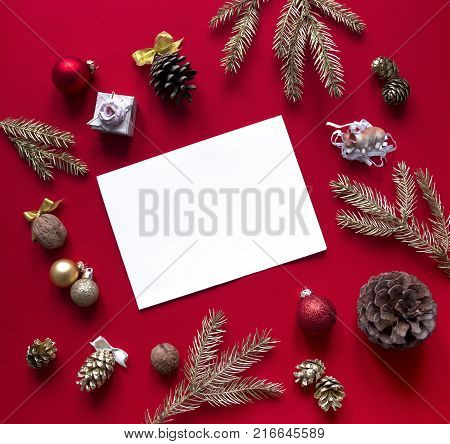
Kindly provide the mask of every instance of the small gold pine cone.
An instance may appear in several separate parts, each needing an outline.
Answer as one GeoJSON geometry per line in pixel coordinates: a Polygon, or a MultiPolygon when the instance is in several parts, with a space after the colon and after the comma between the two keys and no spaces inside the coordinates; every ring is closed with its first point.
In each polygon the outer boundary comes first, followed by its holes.
{"type": "Polygon", "coordinates": [[[382,90],[382,94],[384,101],[390,105],[398,105],[406,101],[410,93],[410,88],[409,84],[405,79],[401,78],[392,78],[385,84],[382,90]]]}
{"type": "Polygon", "coordinates": [[[40,339],[35,339],[32,345],[28,347],[26,356],[27,362],[30,367],[38,369],[47,367],[56,357],[57,348],[55,346],[55,342],[50,339],[51,338],[47,338],[43,341],[38,340],[40,339]]]}
{"type": "Polygon", "coordinates": [[[318,405],[326,412],[331,408],[335,411],[343,406],[341,402],[344,399],[345,395],[344,389],[338,380],[331,376],[325,376],[316,383],[314,398],[318,400],[318,405]]]}
{"type": "Polygon", "coordinates": [[[396,63],[391,59],[387,57],[381,56],[372,61],[371,67],[372,71],[381,79],[385,79],[388,80],[394,77],[398,77],[399,71],[396,63]]]}
{"type": "Polygon", "coordinates": [[[323,362],[317,358],[313,360],[305,360],[300,364],[296,366],[297,372],[294,372],[295,382],[296,383],[300,384],[302,388],[304,388],[317,382],[324,374],[325,370],[325,366],[323,362]]]}
{"type": "Polygon", "coordinates": [[[114,371],[115,361],[113,354],[108,350],[100,350],[93,353],[88,357],[78,373],[79,380],[75,382],[80,386],[81,391],[85,391],[90,392],[102,386],[112,375],[114,371]]]}

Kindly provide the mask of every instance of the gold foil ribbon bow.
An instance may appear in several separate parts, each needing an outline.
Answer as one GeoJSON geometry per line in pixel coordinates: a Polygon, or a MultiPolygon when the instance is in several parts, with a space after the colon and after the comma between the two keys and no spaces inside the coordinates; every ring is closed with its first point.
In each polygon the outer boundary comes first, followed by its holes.
{"type": "Polygon", "coordinates": [[[154,46],[153,48],[147,48],[135,51],[132,56],[138,66],[142,66],[146,64],[152,64],[156,55],[165,54],[170,54],[174,53],[178,51],[183,41],[183,38],[175,42],[173,38],[168,32],[163,31],[156,36],[154,46]]]}
{"type": "Polygon", "coordinates": [[[30,222],[37,218],[41,215],[45,213],[49,213],[55,210],[59,205],[62,201],[63,200],[59,200],[55,202],[47,198],[44,198],[44,199],[38,211],[27,211],[23,213],[27,221],[30,222]]]}

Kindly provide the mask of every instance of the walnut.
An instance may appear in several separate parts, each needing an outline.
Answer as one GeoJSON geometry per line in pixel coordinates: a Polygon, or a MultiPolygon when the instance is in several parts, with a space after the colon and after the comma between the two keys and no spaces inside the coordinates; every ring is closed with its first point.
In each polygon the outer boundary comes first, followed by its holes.
{"type": "Polygon", "coordinates": [[[154,347],[151,352],[151,361],[152,365],[159,373],[163,375],[167,375],[171,373],[178,367],[179,363],[179,357],[177,349],[169,343],[161,343],[154,347]]]}
{"type": "Polygon", "coordinates": [[[35,240],[46,249],[55,249],[61,247],[65,242],[67,235],[66,229],[60,220],[55,216],[51,214],[43,214],[35,219],[32,224],[32,233],[35,240]]]}

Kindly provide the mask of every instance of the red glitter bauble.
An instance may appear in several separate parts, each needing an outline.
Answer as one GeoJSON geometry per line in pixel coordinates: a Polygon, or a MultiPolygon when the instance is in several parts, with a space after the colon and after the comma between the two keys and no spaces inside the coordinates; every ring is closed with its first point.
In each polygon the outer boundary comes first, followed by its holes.
{"type": "Polygon", "coordinates": [[[316,334],[325,333],[332,329],[336,321],[336,309],[333,303],[327,298],[313,294],[310,290],[306,289],[302,291],[300,300],[298,304],[296,316],[298,325],[306,332],[316,334]]]}
{"type": "Polygon", "coordinates": [[[77,58],[71,57],[65,57],[58,61],[54,66],[52,70],[52,79],[54,84],[61,92],[71,94],[80,92],[87,88],[88,84],[91,80],[95,67],[93,61],[83,61],[77,58]]]}

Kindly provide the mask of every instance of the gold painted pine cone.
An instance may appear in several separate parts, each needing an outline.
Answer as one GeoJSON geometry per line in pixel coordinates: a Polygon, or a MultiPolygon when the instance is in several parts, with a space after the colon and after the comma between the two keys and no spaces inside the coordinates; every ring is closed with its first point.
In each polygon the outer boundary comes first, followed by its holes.
{"type": "Polygon", "coordinates": [[[40,339],[35,339],[32,345],[28,347],[26,356],[27,362],[30,367],[38,369],[47,367],[56,357],[57,348],[55,346],[55,342],[50,339],[51,338],[47,338],[43,341],[38,340],[40,339]]]}
{"type": "Polygon", "coordinates": [[[81,391],[85,391],[90,392],[102,386],[113,374],[115,365],[115,360],[113,354],[108,350],[101,350],[93,353],[88,357],[78,373],[79,380],[75,382],[80,386],[81,391]]]}
{"type": "Polygon", "coordinates": [[[342,407],[342,401],[346,395],[343,387],[338,380],[331,376],[325,376],[316,383],[315,393],[314,396],[317,401],[318,399],[318,405],[326,412],[331,408],[335,411],[342,407]]]}
{"type": "Polygon", "coordinates": [[[396,272],[384,273],[370,278],[368,283],[361,288],[357,306],[359,327],[366,333],[369,339],[387,349],[393,348],[400,349],[417,346],[432,334],[436,324],[437,307],[427,286],[414,276],[404,272],[396,272]]]}
{"type": "Polygon", "coordinates": [[[300,384],[302,388],[309,386],[317,382],[324,375],[325,369],[325,365],[321,360],[317,359],[311,360],[305,360],[300,364],[296,366],[297,372],[294,372],[295,382],[296,383],[300,384]]]}
{"type": "Polygon", "coordinates": [[[392,59],[383,56],[379,56],[372,62],[371,66],[372,70],[380,79],[384,79],[388,80],[394,77],[398,77],[399,71],[396,63],[392,59]]]}
{"type": "Polygon", "coordinates": [[[384,100],[387,104],[396,106],[406,101],[410,93],[410,88],[409,84],[405,79],[401,78],[393,78],[389,79],[382,89],[382,95],[384,100]]]}

